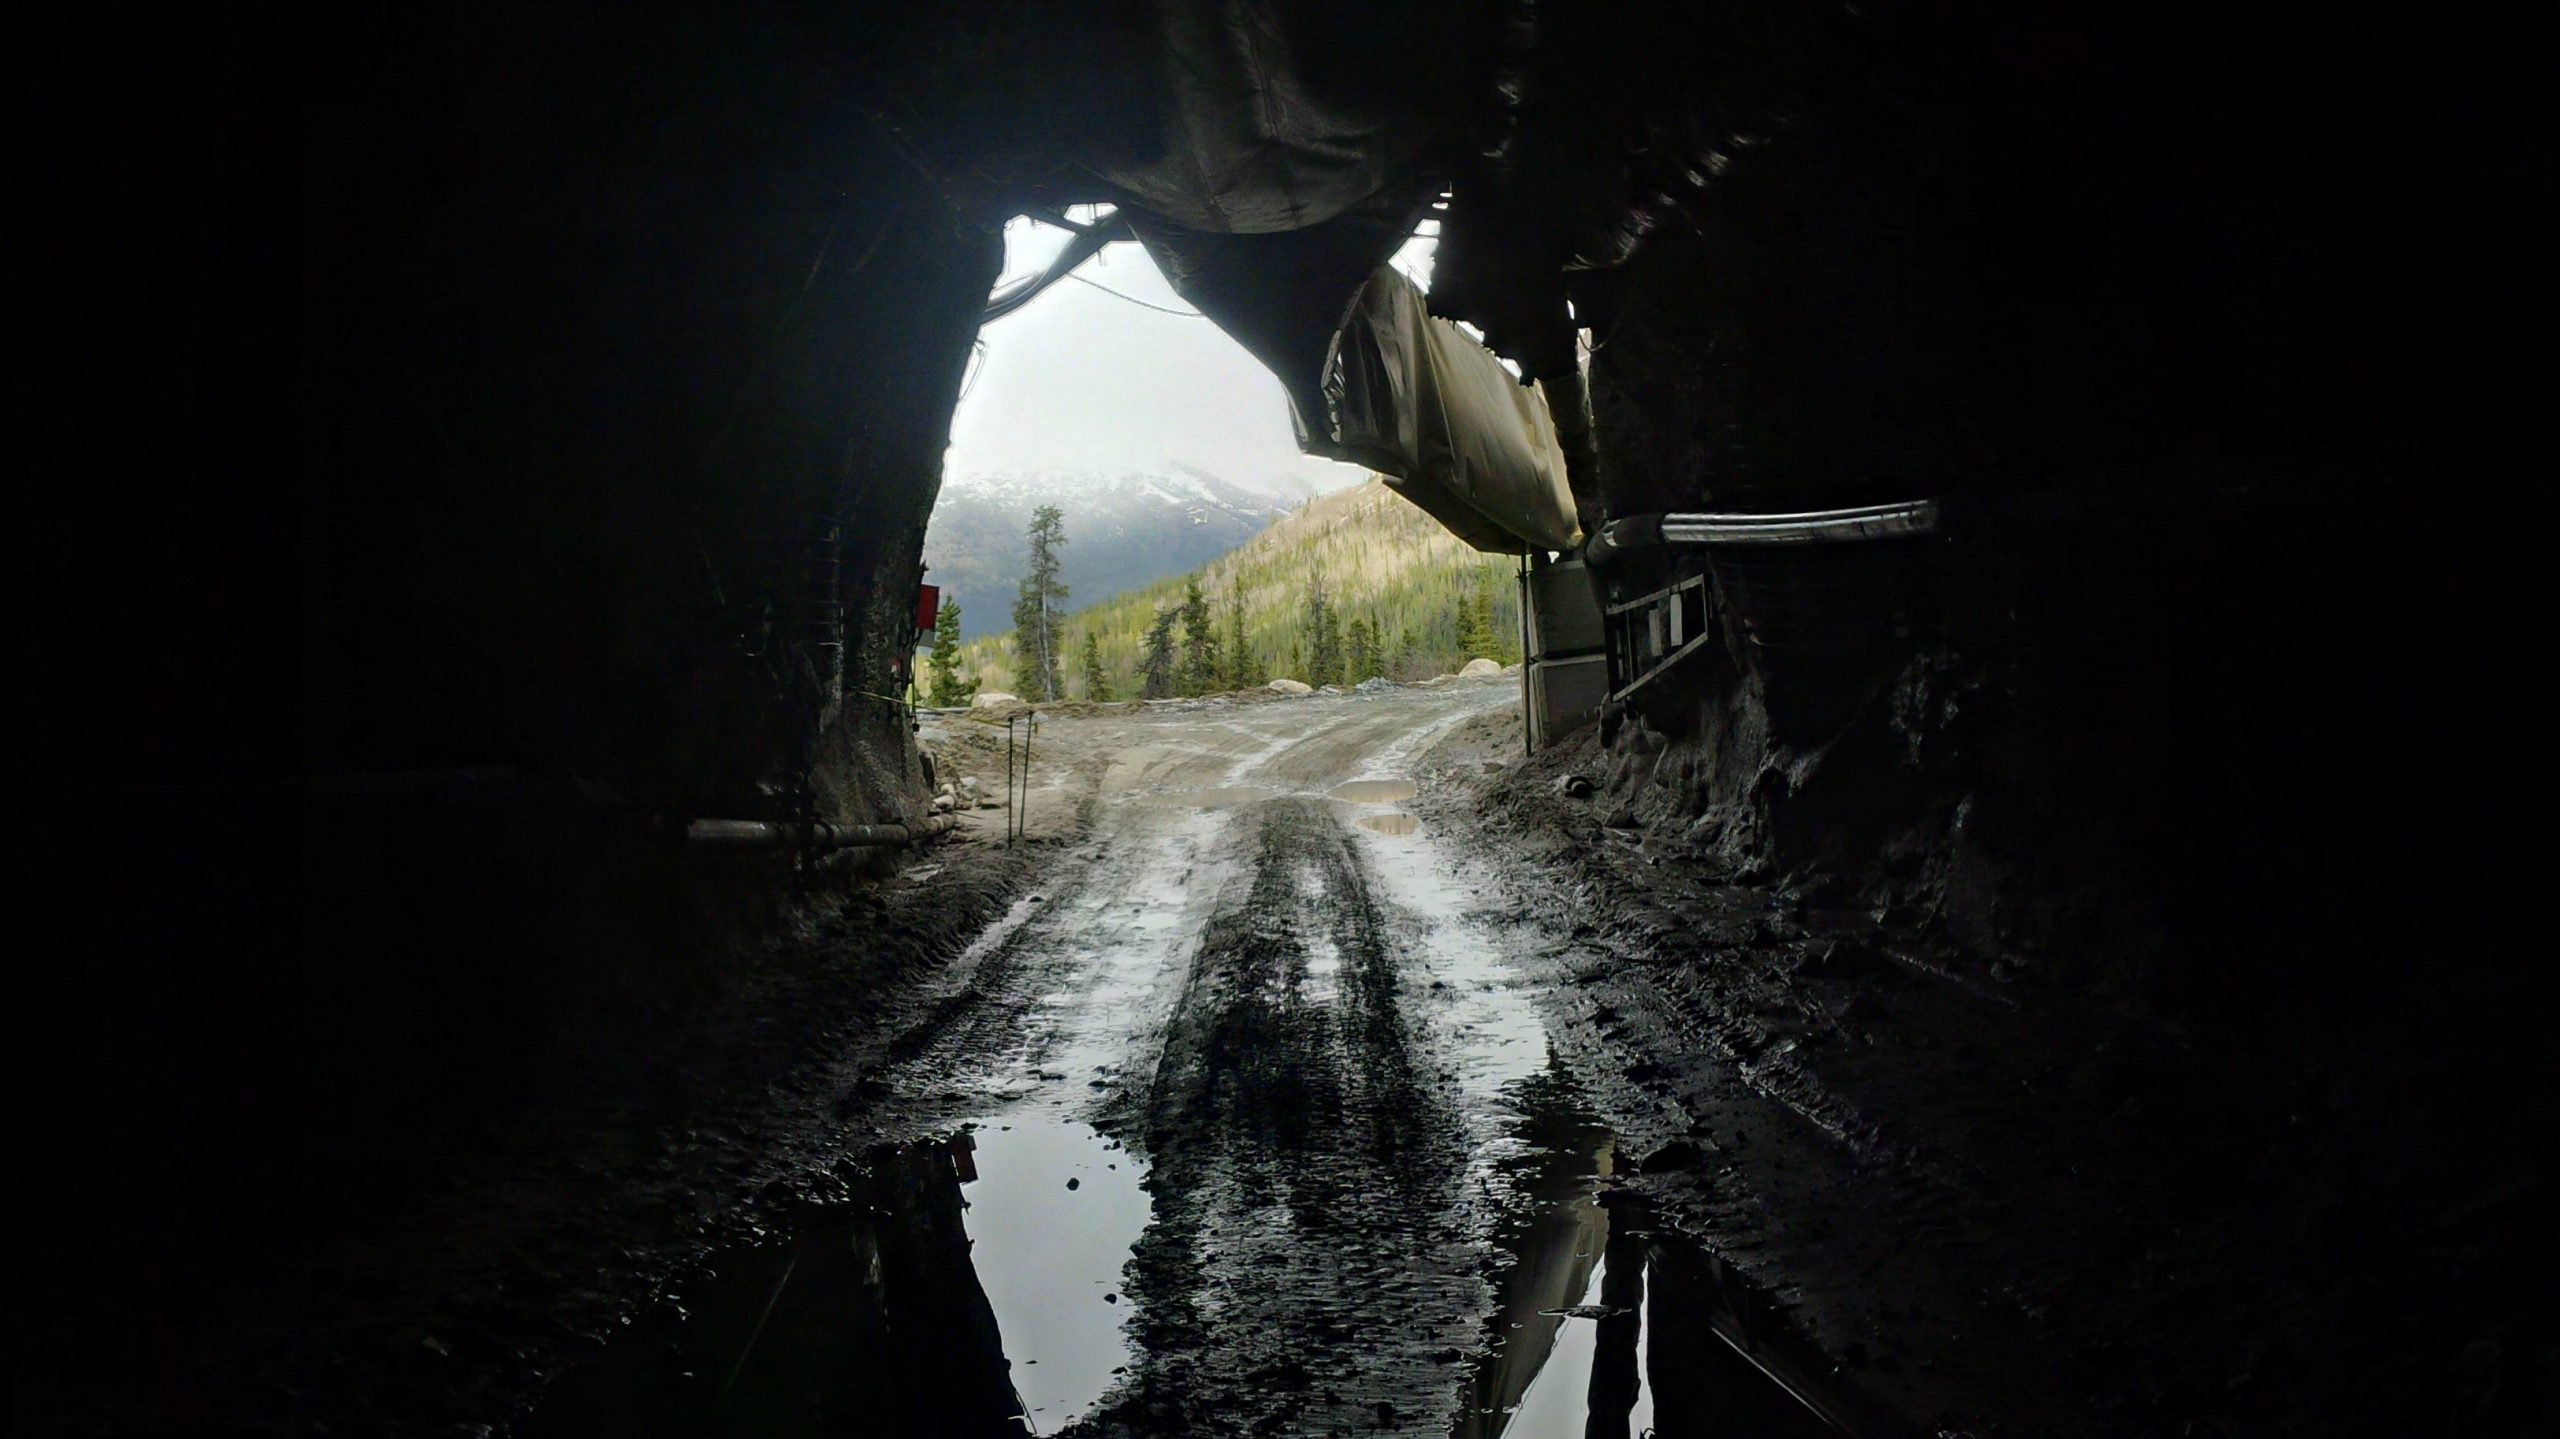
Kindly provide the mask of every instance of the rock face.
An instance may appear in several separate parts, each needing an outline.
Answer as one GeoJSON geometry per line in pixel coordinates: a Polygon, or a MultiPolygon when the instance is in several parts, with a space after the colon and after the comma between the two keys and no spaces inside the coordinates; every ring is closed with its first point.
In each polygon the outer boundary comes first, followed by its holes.
{"type": "Polygon", "coordinates": [[[1282,678],[1269,681],[1267,688],[1276,693],[1287,695],[1305,695],[1313,692],[1312,687],[1302,682],[1292,679],[1282,678]]]}
{"type": "Polygon", "coordinates": [[[972,700],[972,709],[989,709],[1019,706],[1024,702],[1017,696],[1010,693],[989,691],[977,694],[972,700]]]}
{"type": "Polygon", "coordinates": [[[1471,660],[1457,672],[1461,678],[1500,674],[1504,668],[1494,660],[1479,657],[1471,660]]]}

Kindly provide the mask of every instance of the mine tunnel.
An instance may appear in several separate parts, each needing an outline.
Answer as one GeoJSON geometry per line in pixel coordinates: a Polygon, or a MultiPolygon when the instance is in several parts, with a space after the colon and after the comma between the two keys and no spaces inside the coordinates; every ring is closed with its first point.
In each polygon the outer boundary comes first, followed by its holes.
{"type": "Polygon", "coordinates": [[[14,1039],[22,1433],[2183,1434],[2550,1433],[2560,1413],[2542,1222],[2555,1196],[2540,709],[2550,180],[2535,114],[2547,20],[2389,7],[1251,0],[1043,5],[461,4],[129,15],[117,30],[38,27],[22,348],[14,1039]],[[1044,282],[1000,284],[1006,221],[1033,215],[1144,264],[1274,377],[1303,450],[1361,464],[1473,549],[1516,559],[1535,633],[1519,674],[1311,695],[921,715],[911,700],[924,541],[973,344],[1044,282]],[[1032,752],[1017,817],[940,800],[957,757],[994,785],[1018,721],[1032,752]],[[1438,241],[1427,293],[1386,263],[1426,228],[1438,241]]]}

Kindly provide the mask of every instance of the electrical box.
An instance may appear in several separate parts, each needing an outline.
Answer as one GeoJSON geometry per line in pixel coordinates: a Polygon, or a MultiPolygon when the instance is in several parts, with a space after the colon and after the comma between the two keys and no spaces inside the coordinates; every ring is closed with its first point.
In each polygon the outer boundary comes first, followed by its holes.
{"type": "Polygon", "coordinates": [[[1589,575],[1579,559],[1532,563],[1521,575],[1526,657],[1522,675],[1524,717],[1532,753],[1595,719],[1610,690],[1603,615],[1589,575]]]}

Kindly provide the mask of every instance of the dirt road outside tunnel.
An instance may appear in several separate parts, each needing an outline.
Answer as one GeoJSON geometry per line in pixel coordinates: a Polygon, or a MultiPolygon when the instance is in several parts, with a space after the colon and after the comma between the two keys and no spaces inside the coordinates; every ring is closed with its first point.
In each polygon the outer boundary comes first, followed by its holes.
{"type": "MultiPolygon", "coordinates": [[[[1211,701],[1043,721],[1029,803],[1032,833],[1070,846],[1040,888],[951,965],[903,1057],[867,1087],[920,1144],[870,1159],[873,1174],[943,1173],[966,1207],[966,1262],[994,1315],[1001,1357],[968,1372],[1009,1374],[1010,1391],[942,1411],[1004,1416],[1039,1433],[1582,1433],[1594,1413],[1634,1434],[1658,1422],[1642,1373],[1642,1237],[1604,1207],[1616,1146],[1549,1040],[1529,952],[1556,942],[1534,918],[1490,899],[1429,826],[1401,807],[1436,741],[1516,705],[1516,681],[1503,679],[1268,703],[1211,701]],[[1604,1250],[1622,1270],[1602,1303],[1604,1250]]],[[[812,1342],[770,1334],[797,1269],[784,1269],[770,1296],[740,1298],[734,1325],[705,1316],[667,1362],[730,1387],[667,1413],[776,1415],[766,1384],[797,1385],[791,1360],[812,1342]]],[[[877,1385],[865,1397],[782,1405],[806,1432],[858,1432],[907,1408],[877,1385]]],[[[591,1414],[631,1381],[628,1363],[568,1378],[545,1411],[560,1421],[591,1414]]],[[[862,1241],[876,1248],[934,1228],[921,1219],[862,1241]]],[[[948,1326],[946,1294],[921,1318],[907,1321],[948,1326]]]]}

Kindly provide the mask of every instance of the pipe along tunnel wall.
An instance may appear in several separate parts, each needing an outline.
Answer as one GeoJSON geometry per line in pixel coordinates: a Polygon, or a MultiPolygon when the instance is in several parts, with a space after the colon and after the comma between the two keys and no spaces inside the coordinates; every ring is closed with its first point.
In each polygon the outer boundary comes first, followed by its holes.
{"type": "MultiPolygon", "coordinates": [[[[37,1288],[81,1311],[95,1255],[139,1289],[239,1283],[210,1245],[284,1263],[297,1232],[471,1147],[539,1089],[568,1025],[715,995],[838,876],[771,853],[689,860],[647,816],[908,823],[926,804],[902,725],[868,698],[891,662],[997,233],[847,91],[943,39],[935,20],[715,15],[671,3],[600,24],[479,8],[294,22],[158,21],[119,42],[117,75],[73,128],[114,164],[49,156],[62,196],[42,264],[69,298],[23,391],[42,444],[20,487],[18,803],[15,1043],[21,1163],[62,1246],[37,1288]],[[509,766],[509,785],[385,796],[350,775],[509,766]],[[832,602],[847,613],[840,686],[815,619],[832,602]],[[832,547],[833,592],[812,588],[810,551],[832,547]]],[[[1647,696],[1615,764],[1637,820],[1682,827],[1737,875],[1791,878],[1831,906],[1936,916],[1978,971],[2263,1051],[2288,1091],[2494,1139],[2540,1111],[2548,979],[2527,927],[2548,742],[2532,707],[2546,540],[2501,517],[2536,483],[2528,352],[2548,332],[2548,283],[2508,211],[2531,186],[2493,34],[2438,36],[2463,63],[2367,85],[2396,28],[2349,14],[2313,54],[2281,27],[1919,13],[1872,40],[1892,84],[1816,90],[1810,124],[1691,227],[1666,225],[1631,266],[1592,376],[1609,513],[1814,506],[1931,493],[1947,503],[1948,543],[1717,575],[1726,639],[1647,696]]],[[[1076,86],[1110,67],[1070,48],[924,115],[947,153],[1010,153],[1049,116],[1111,109],[1076,86]]]]}

